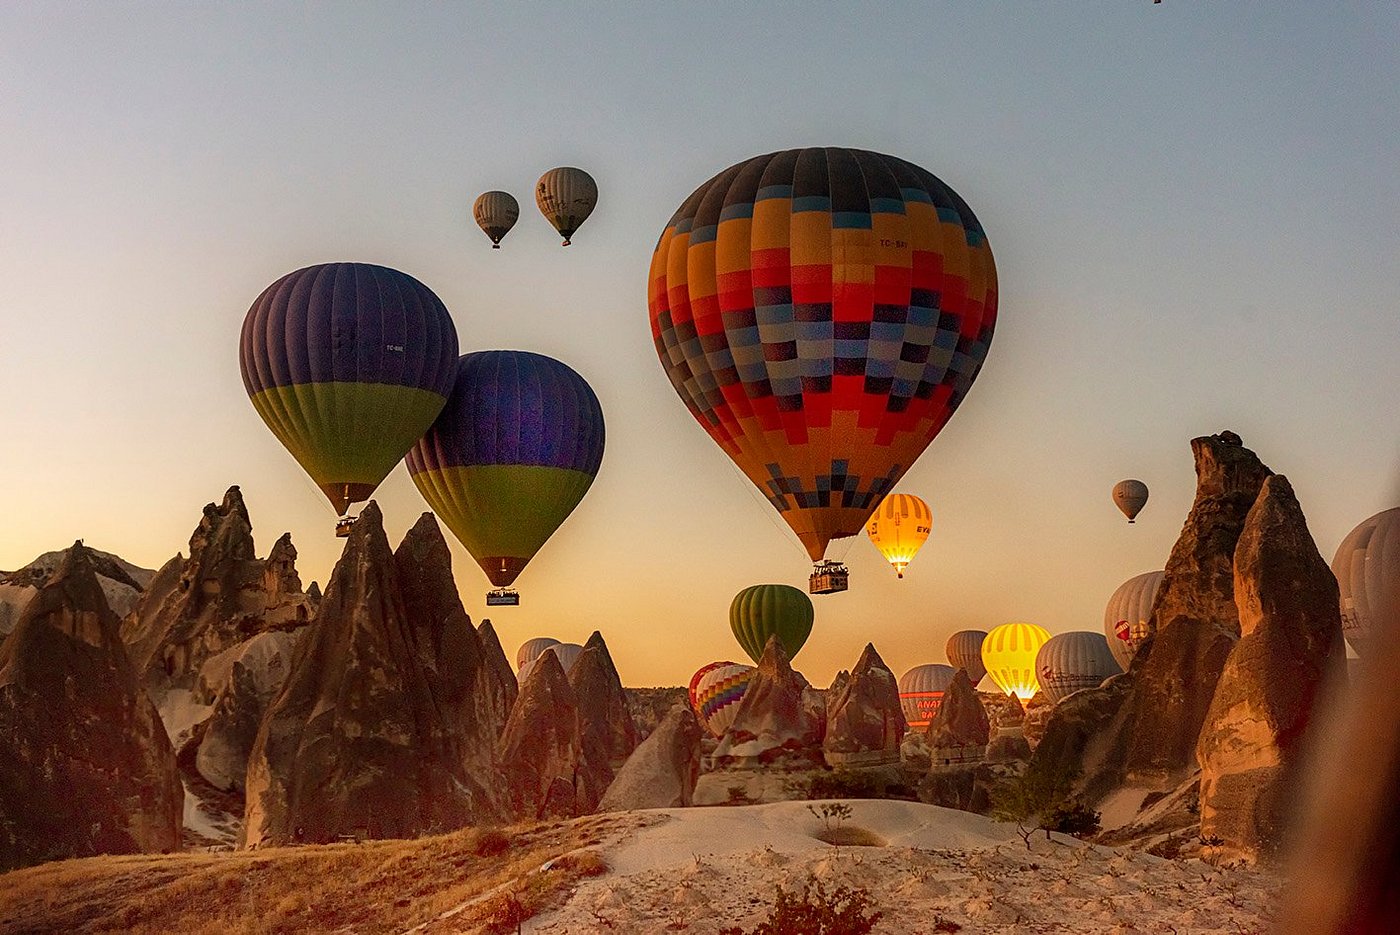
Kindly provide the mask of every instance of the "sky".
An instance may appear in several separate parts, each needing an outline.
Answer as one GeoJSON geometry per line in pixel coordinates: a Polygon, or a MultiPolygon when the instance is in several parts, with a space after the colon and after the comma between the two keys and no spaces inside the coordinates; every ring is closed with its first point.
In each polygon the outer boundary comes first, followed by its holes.
{"type": "MultiPolygon", "coordinates": [[[[793,535],[683,408],[655,357],[645,305],[649,256],[667,219],[694,188],[730,163],[781,148],[840,144],[890,153],[925,166],[963,195],[986,229],[999,270],[1000,311],[989,357],[967,400],[899,486],[932,504],[933,535],[900,582],[867,541],[849,541],[850,592],[816,598],[816,627],[794,664],[821,685],[872,641],[895,672],[943,658],[951,632],[1028,619],[1054,632],[1101,628],[1105,601],[1123,579],[1163,566],[1194,495],[1189,439],[1229,428],[1294,484],[1324,558],[1359,521],[1400,501],[1400,135],[1400,5],[1374,2],[1164,3],[653,4],[25,3],[0,6],[0,569],[80,539],[152,569],[185,548],[204,504],[241,485],[261,554],[290,529],[304,580],[325,582],[340,551],[331,508],[255,415],[240,380],[236,347],[244,314],[265,285],[310,263],[355,259],[396,267],[427,283],[452,311],[462,349],[525,348],[565,360],[595,387],[607,419],[607,451],[593,490],[520,578],[521,607],[485,609],[486,577],[454,541],[455,574],[469,614],[492,618],[508,650],[538,634],[578,643],[600,628],[627,685],[682,684],[704,662],[742,657],[726,621],[732,595],[754,582],[804,584],[810,565],[793,535]],[[600,205],[567,250],[530,202],[535,178],[554,165],[583,166],[598,180],[600,205]],[[471,221],[471,201],[494,187],[516,193],[523,217],[498,252],[471,221]],[[1123,477],[1145,480],[1152,498],[1135,526],[1127,526],[1108,493],[1123,477]]],[[[394,544],[426,507],[400,464],[376,494],[394,544]]]]}

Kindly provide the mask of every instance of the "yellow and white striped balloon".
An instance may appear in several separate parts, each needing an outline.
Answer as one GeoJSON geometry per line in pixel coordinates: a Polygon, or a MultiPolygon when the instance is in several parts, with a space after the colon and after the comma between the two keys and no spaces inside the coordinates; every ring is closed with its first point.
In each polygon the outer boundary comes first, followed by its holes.
{"type": "Polygon", "coordinates": [[[895,569],[898,577],[902,578],[905,570],[931,533],[931,512],[927,502],[911,494],[895,493],[884,497],[866,524],[866,532],[871,541],[895,569]]]}
{"type": "Polygon", "coordinates": [[[1050,638],[1049,632],[1040,626],[1024,622],[1012,622],[997,627],[989,632],[981,647],[981,655],[988,674],[1007,696],[1014,694],[1023,702],[1035,695],[1039,688],[1035,667],[1037,655],[1040,649],[1050,638]]]}

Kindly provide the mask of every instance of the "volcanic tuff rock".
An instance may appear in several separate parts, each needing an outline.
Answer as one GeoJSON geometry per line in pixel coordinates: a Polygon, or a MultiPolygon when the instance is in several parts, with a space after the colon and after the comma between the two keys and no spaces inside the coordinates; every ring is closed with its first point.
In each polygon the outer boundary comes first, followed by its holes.
{"type": "Polygon", "coordinates": [[[482,727],[471,720],[475,706],[474,634],[464,614],[448,595],[454,593],[445,545],[435,524],[421,521],[408,533],[396,554],[390,551],[377,504],[369,503],[354,526],[313,621],[296,652],[287,684],[265,715],[248,762],[244,842],[248,847],[297,841],[324,842],[346,835],[362,838],[404,837],[498,818],[495,776],[473,771],[476,765],[491,762],[491,752],[476,749],[482,727]]]}
{"type": "Polygon", "coordinates": [[[1130,712],[1127,705],[1133,691],[1131,676],[1126,674],[1112,677],[1096,688],[1076,692],[1057,705],[1031,758],[1027,771],[1043,773],[1050,777],[1074,775],[1074,792],[1082,795],[1087,802],[1095,802],[1121,784],[1128,740],[1126,725],[1130,712]]]}
{"type": "Polygon", "coordinates": [[[1201,835],[1224,840],[1219,852],[1227,858],[1269,859],[1277,855],[1298,794],[1298,761],[1303,739],[1325,679],[1340,679],[1345,652],[1342,640],[1337,582],[1316,548],[1292,488],[1284,476],[1267,477],[1262,492],[1249,513],[1234,556],[1234,589],[1242,635],[1226,662],[1196,750],[1202,770],[1200,793],[1201,835]]]}
{"type": "Polygon", "coordinates": [[[699,723],[687,702],[677,702],[654,730],[636,749],[619,771],[597,807],[600,812],[636,809],[690,807],[700,765],[701,731],[699,723]]]}
{"type": "Polygon", "coordinates": [[[6,748],[0,759],[0,871],[67,856],[171,850],[179,846],[183,796],[172,749],[152,703],[145,694],[119,637],[118,622],[103,594],[90,552],[77,542],[27,605],[14,631],[0,647],[0,733],[6,748]]]}
{"type": "Polygon", "coordinates": [[[553,653],[545,653],[529,669],[500,741],[499,762],[505,780],[509,809],[514,816],[529,819],[547,817],[572,817],[585,812],[580,801],[589,791],[604,785],[598,777],[587,774],[579,737],[578,707],[573,691],[558,659],[553,653]]]}
{"type": "Polygon", "coordinates": [[[602,635],[595,630],[586,643],[583,651],[567,676],[577,704],[581,756],[591,767],[582,775],[601,778],[602,786],[581,789],[580,802],[583,811],[593,811],[616,770],[621,768],[638,744],[637,732],[619,676],[602,635]]]}
{"type": "Polygon", "coordinates": [[[122,625],[122,633],[139,674],[156,700],[172,738],[177,738],[206,712],[193,710],[191,694],[204,662],[255,634],[272,629],[293,629],[308,622],[313,608],[301,588],[295,565],[296,552],[288,534],[280,538],[265,561],[255,558],[251,523],[238,486],[229,488],[221,504],[208,504],[190,540],[189,559],[177,555],[161,569],[122,625]]]}
{"type": "Polygon", "coordinates": [[[815,704],[804,699],[806,680],[792,670],[787,654],[776,637],[770,637],[732,723],[711,757],[711,763],[717,769],[767,766],[776,763],[792,766],[820,764],[823,723],[815,704]]]}
{"type": "Polygon", "coordinates": [[[498,740],[517,700],[519,688],[516,676],[512,669],[490,620],[485,618],[476,630],[482,648],[485,671],[484,677],[489,700],[490,715],[498,740]]]}
{"type": "Polygon", "coordinates": [[[824,757],[829,765],[876,765],[899,762],[900,745],[906,726],[900,702],[897,681],[872,645],[868,643],[854,668],[837,689],[827,689],[827,720],[823,746],[824,757]]]}
{"type": "Polygon", "coordinates": [[[218,789],[242,791],[249,757],[259,726],[268,707],[282,689],[290,673],[294,649],[302,632],[272,631],[261,633],[209,659],[201,669],[199,694],[210,699],[212,713],[203,730],[195,758],[196,768],[201,776],[218,789]]]}
{"type": "Polygon", "coordinates": [[[950,759],[980,759],[985,752],[990,733],[989,719],[984,707],[965,670],[959,669],[945,692],[938,711],[924,731],[934,764],[950,759]]]}
{"type": "MultiPolygon", "coordinates": [[[[28,602],[48,580],[66,558],[68,549],[45,553],[15,572],[0,572],[0,637],[11,632],[28,602]]],[[[133,607],[156,573],[152,570],[137,567],[115,555],[88,548],[92,566],[108,604],[119,619],[133,607]]]]}

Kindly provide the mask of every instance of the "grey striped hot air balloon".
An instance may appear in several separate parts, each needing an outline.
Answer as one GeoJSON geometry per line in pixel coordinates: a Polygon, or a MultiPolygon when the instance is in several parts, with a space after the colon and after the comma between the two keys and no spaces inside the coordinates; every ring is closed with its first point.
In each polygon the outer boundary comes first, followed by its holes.
{"type": "Polygon", "coordinates": [[[951,635],[945,646],[945,655],[954,669],[960,668],[966,670],[970,681],[975,688],[987,672],[981,656],[982,644],[988,634],[984,631],[976,630],[961,630],[951,635]]]}
{"type": "Polygon", "coordinates": [[[1089,631],[1072,631],[1053,636],[1038,651],[1035,664],[1040,690],[1050,702],[1056,704],[1075,691],[1098,686],[1105,679],[1123,671],[1115,660],[1103,634],[1089,631]]]}
{"type": "Polygon", "coordinates": [[[1368,641],[1379,631],[1388,627],[1394,633],[1400,626],[1400,506],[1376,514],[1357,526],[1341,543],[1331,566],[1339,584],[1343,633],[1349,645],[1359,656],[1366,657],[1368,641]]]}
{"type": "Polygon", "coordinates": [[[500,242],[515,224],[519,216],[519,206],[517,200],[507,192],[496,190],[480,194],[473,205],[473,216],[476,222],[492,241],[493,249],[499,249],[500,242]]]}
{"type": "Polygon", "coordinates": [[[516,656],[517,671],[523,670],[525,666],[550,647],[560,645],[561,641],[550,637],[539,637],[528,640],[519,647],[516,656]]]}
{"type": "Polygon", "coordinates": [[[914,667],[903,674],[898,681],[900,702],[908,727],[916,730],[924,728],[937,715],[945,692],[958,671],[951,666],[939,664],[927,664],[914,667]]]}
{"type": "Polygon", "coordinates": [[[1127,518],[1129,523],[1135,523],[1135,519],[1147,502],[1149,495],[1148,486],[1139,480],[1131,479],[1124,479],[1114,486],[1112,493],[1113,501],[1127,518]]]}
{"type": "Polygon", "coordinates": [[[563,237],[563,246],[571,245],[571,237],[590,215],[596,206],[598,195],[597,185],[593,178],[584,170],[573,167],[558,167],[545,172],[538,181],[535,189],[537,206],[541,212],[563,237]]]}
{"type": "Polygon", "coordinates": [[[1154,602],[1164,576],[1163,571],[1154,571],[1135,576],[1119,586],[1107,602],[1104,617],[1104,633],[1115,660],[1125,671],[1128,667],[1138,648],[1148,635],[1148,624],[1154,602]]]}

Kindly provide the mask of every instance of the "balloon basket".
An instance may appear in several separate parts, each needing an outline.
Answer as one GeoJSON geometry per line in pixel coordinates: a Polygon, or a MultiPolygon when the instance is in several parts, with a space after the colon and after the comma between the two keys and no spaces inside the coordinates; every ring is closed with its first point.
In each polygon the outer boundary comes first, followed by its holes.
{"type": "Polygon", "coordinates": [[[488,591],[486,595],[486,606],[518,606],[520,602],[519,594],[515,589],[502,588],[488,591]]]}
{"type": "Polygon", "coordinates": [[[357,517],[349,516],[344,516],[337,520],[335,527],[335,536],[338,538],[346,538],[350,535],[351,529],[357,520],[357,517]]]}
{"type": "Polygon", "coordinates": [[[814,564],[813,571],[809,578],[809,594],[826,594],[842,592],[848,590],[849,571],[843,563],[830,561],[823,561],[814,564]]]}

